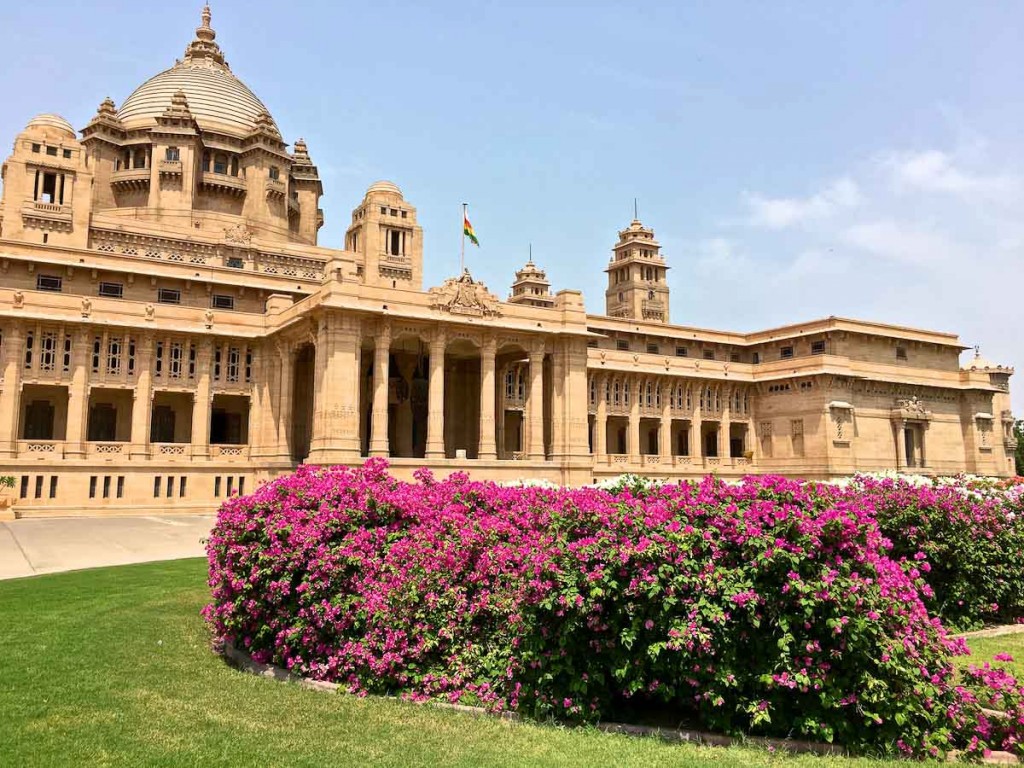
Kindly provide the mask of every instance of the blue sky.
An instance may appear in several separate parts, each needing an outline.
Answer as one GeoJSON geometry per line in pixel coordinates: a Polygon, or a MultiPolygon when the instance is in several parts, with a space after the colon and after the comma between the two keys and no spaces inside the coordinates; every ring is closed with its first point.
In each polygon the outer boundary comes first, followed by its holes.
{"type": "MultiPolygon", "coordinates": [[[[555,288],[581,288],[591,312],[603,310],[604,268],[618,229],[628,224],[636,196],[644,223],[655,228],[669,262],[674,323],[744,331],[835,314],[953,331],[997,362],[1024,367],[1020,291],[1024,245],[1024,106],[1018,81],[1024,68],[1024,7],[1018,2],[564,2],[289,2],[213,2],[213,26],[234,70],[266,103],[289,142],[302,135],[325,180],[323,245],[340,246],[350,212],[371,182],[384,177],[400,184],[424,227],[426,283],[435,284],[458,269],[460,202],[467,201],[482,248],[469,251],[472,272],[503,296],[532,241],[535,261],[547,270],[555,288]]],[[[0,7],[5,95],[0,131],[9,141],[36,112],[59,112],[81,128],[107,94],[120,104],[136,86],[180,57],[199,19],[200,3],[99,0],[88,4],[37,0],[0,7]]],[[[1024,385],[1017,385],[1016,409],[1024,412],[1024,385]]]]}

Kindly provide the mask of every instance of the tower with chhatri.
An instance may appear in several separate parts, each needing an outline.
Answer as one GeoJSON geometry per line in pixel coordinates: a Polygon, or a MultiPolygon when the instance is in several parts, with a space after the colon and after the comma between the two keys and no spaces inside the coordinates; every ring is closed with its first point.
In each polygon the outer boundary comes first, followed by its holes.
{"type": "Polygon", "coordinates": [[[550,283],[546,276],[546,272],[535,265],[531,254],[525,265],[515,273],[515,278],[507,303],[549,308],[554,306],[554,299],[550,291],[550,283]]]}
{"type": "Polygon", "coordinates": [[[619,232],[619,240],[613,248],[612,256],[607,268],[608,284],[606,291],[606,314],[611,317],[669,323],[669,290],[667,282],[667,265],[661,253],[660,243],[655,239],[653,229],[646,228],[636,216],[627,228],[619,232]]]}

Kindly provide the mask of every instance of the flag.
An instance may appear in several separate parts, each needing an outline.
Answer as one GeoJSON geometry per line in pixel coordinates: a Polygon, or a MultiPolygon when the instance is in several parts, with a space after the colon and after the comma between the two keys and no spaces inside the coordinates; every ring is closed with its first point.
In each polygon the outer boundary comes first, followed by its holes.
{"type": "Polygon", "coordinates": [[[479,243],[474,230],[467,216],[464,213],[464,235],[469,237],[473,244],[479,247],[479,243]]]}

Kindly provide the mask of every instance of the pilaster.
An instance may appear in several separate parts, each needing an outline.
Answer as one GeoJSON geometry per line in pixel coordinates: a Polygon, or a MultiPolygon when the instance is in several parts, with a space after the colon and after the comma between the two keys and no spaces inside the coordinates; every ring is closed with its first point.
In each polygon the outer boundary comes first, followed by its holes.
{"type": "Polygon", "coordinates": [[[528,415],[529,453],[531,460],[538,460],[543,461],[545,457],[544,447],[543,402],[543,373],[544,351],[543,347],[536,346],[529,351],[530,383],[526,411],[528,415]]]}
{"type": "Polygon", "coordinates": [[[359,378],[362,330],[358,319],[335,312],[327,312],[321,316],[317,332],[314,407],[309,463],[335,464],[358,460],[360,453],[359,420],[359,378]]]}
{"type": "Polygon", "coordinates": [[[8,458],[17,456],[17,446],[20,410],[21,374],[24,356],[25,331],[20,324],[12,324],[7,329],[3,339],[4,358],[3,363],[3,385],[0,391],[0,456],[8,458]]]}
{"type": "Polygon", "coordinates": [[[595,463],[602,464],[607,463],[607,411],[606,388],[606,374],[599,374],[597,380],[597,401],[595,419],[594,449],[595,463]]]}
{"type": "Polygon", "coordinates": [[[639,464],[641,460],[640,451],[640,403],[641,399],[640,386],[640,380],[636,377],[632,377],[630,384],[630,407],[628,419],[627,442],[627,451],[630,464],[639,464]]]}

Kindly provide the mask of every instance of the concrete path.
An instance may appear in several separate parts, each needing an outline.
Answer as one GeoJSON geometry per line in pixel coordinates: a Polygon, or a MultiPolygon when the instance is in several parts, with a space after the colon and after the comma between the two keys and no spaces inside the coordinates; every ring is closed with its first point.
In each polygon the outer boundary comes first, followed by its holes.
{"type": "Polygon", "coordinates": [[[52,518],[29,518],[0,523],[0,579],[14,578],[38,574],[104,566],[205,556],[202,541],[209,533],[215,519],[214,515],[154,515],[142,517],[52,518]]]}

